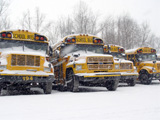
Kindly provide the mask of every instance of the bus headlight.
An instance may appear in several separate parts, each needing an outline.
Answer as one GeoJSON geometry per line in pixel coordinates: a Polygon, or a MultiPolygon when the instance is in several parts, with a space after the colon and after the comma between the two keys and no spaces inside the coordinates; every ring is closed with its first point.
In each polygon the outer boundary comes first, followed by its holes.
{"type": "Polygon", "coordinates": [[[115,64],[115,69],[119,69],[119,64],[115,64]]]}
{"type": "Polygon", "coordinates": [[[7,67],[4,65],[0,65],[0,70],[6,70],[7,67]]]}
{"type": "Polygon", "coordinates": [[[134,72],[137,72],[137,69],[134,65],[134,72]]]}
{"type": "Polygon", "coordinates": [[[51,72],[51,68],[45,67],[44,70],[44,72],[51,72]]]}
{"type": "Polygon", "coordinates": [[[76,70],[82,70],[82,65],[76,65],[76,70]]]}

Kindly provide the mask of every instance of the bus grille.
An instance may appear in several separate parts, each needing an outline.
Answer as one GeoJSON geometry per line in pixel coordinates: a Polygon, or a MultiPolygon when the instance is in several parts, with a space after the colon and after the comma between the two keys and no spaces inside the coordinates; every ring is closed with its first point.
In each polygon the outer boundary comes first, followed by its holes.
{"type": "Polygon", "coordinates": [[[87,59],[88,69],[91,70],[104,70],[113,69],[113,58],[111,57],[88,57],[87,59]]]}
{"type": "Polygon", "coordinates": [[[101,62],[104,63],[113,62],[113,58],[111,57],[88,57],[87,60],[88,63],[97,63],[101,62]]]}
{"type": "Polygon", "coordinates": [[[12,57],[11,61],[11,65],[14,66],[40,66],[40,56],[25,55],[14,55],[10,56],[12,57]]]}
{"type": "Polygon", "coordinates": [[[120,63],[120,69],[132,69],[132,63],[120,63]]]}
{"type": "Polygon", "coordinates": [[[109,64],[102,64],[104,65],[98,64],[88,64],[89,71],[90,70],[95,70],[108,69],[112,69],[113,67],[113,65],[109,64]]]}
{"type": "Polygon", "coordinates": [[[157,69],[160,70],[160,64],[157,64],[157,69]]]}

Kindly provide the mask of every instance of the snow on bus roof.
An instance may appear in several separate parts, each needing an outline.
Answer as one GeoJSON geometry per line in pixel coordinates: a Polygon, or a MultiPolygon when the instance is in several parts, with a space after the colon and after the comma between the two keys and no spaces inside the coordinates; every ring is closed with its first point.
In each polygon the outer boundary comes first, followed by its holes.
{"type": "Polygon", "coordinates": [[[107,44],[105,45],[109,46],[107,45],[112,46],[110,45],[122,48],[125,48],[119,45],[111,44],[107,44]]]}
{"type": "Polygon", "coordinates": [[[140,47],[138,48],[137,48],[126,50],[126,53],[130,53],[134,52],[139,49],[148,48],[155,49],[151,47],[140,47]]]}
{"type": "Polygon", "coordinates": [[[99,37],[91,34],[71,34],[69,35],[68,35],[64,37],[63,37],[62,41],[63,40],[67,37],[76,36],[81,36],[79,35],[85,36],[89,36],[96,37],[101,39],[103,39],[99,37]]]}
{"type": "MultiPolygon", "coordinates": [[[[83,34],[72,34],[68,35],[62,38],[63,39],[58,39],[57,42],[52,45],[51,44],[52,49],[54,49],[61,45],[65,39],[65,38],[69,37],[78,36],[82,35],[83,37],[84,34],[83,34]]],[[[100,39],[102,39],[100,37],[93,35],[89,34],[85,34],[86,35],[84,36],[88,35],[89,36],[96,37],[100,39]]]]}
{"type": "Polygon", "coordinates": [[[1,30],[0,32],[7,32],[5,31],[9,32],[12,31],[13,32],[18,31],[22,31],[26,32],[27,31],[32,33],[41,35],[45,36],[45,35],[38,33],[34,31],[28,30],[16,29],[8,29],[4,30],[1,30]]]}
{"type": "Polygon", "coordinates": [[[124,52],[129,53],[135,52],[138,48],[135,48],[133,49],[129,49],[124,52]]]}

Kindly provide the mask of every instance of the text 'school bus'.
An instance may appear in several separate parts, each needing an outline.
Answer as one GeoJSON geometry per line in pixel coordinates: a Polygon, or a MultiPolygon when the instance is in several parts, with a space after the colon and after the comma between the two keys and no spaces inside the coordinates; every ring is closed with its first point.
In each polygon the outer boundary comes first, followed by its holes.
{"type": "Polygon", "coordinates": [[[136,69],[134,67],[133,62],[127,60],[126,61],[124,57],[125,51],[126,50],[122,47],[117,45],[108,44],[110,45],[104,45],[104,52],[105,54],[109,54],[113,56],[115,61],[115,67],[117,71],[121,72],[121,77],[119,82],[126,83],[130,86],[135,86],[137,78],[138,78],[138,73],[136,69]]]}
{"type": "Polygon", "coordinates": [[[43,89],[45,94],[50,94],[52,90],[52,83],[54,79],[53,68],[51,68],[51,64],[48,63],[45,58],[46,52],[48,49],[48,41],[46,37],[37,33],[25,31],[23,30],[18,30],[16,31],[4,31],[0,32],[0,90],[5,89],[10,90],[14,89],[21,90],[26,90],[31,88],[32,87],[39,87],[43,89]]]}
{"type": "Polygon", "coordinates": [[[126,51],[126,58],[129,60],[133,61],[134,65],[137,67],[137,71],[139,74],[139,81],[144,84],[149,84],[153,81],[151,80],[156,80],[156,79],[160,80],[160,61],[156,61],[156,50],[152,48],[148,47],[144,47],[135,49],[127,50],[126,51]]]}
{"type": "Polygon", "coordinates": [[[113,57],[110,55],[104,55],[103,48],[103,44],[104,46],[103,40],[95,36],[89,35],[70,35],[65,37],[62,41],[52,46],[53,50],[52,62],[54,67],[54,72],[56,81],[55,84],[60,86],[65,87],[69,90],[74,92],[75,91],[79,91],[79,84],[84,85],[95,85],[93,86],[99,85],[104,86],[109,90],[116,90],[116,89],[118,85],[120,76],[120,72],[116,72],[113,57]]]}

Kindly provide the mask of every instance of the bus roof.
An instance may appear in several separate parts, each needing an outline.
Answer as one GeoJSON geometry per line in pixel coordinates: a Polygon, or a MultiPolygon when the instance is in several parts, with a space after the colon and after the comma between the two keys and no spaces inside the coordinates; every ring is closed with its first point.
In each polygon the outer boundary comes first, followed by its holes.
{"type": "Polygon", "coordinates": [[[102,39],[98,37],[93,35],[83,34],[73,34],[71,35],[66,36],[63,38],[63,42],[67,44],[87,44],[100,45],[104,45],[104,43],[102,39]],[[72,41],[73,40],[75,41],[72,41]]]}
{"type": "Polygon", "coordinates": [[[144,53],[156,53],[156,50],[154,48],[148,47],[139,47],[141,48],[130,49],[125,51],[126,54],[131,54],[144,53]]]}
{"type": "Polygon", "coordinates": [[[108,44],[103,46],[113,46],[121,48],[125,48],[119,45],[112,44],[108,44]]]}
{"type": "Polygon", "coordinates": [[[34,32],[30,32],[27,30],[7,30],[5,31],[1,31],[0,34],[0,38],[14,40],[19,40],[28,41],[41,42],[48,43],[48,41],[47,37],[38,33],[34,32]]]}
{"type": "Polygon", "coordinates": [[[125,49],[121,46],[112,44],[107,44],[109,45],[104,45],[105,49],[104,48],[104,52],[115,53],[125,53],[125,49]]]}

